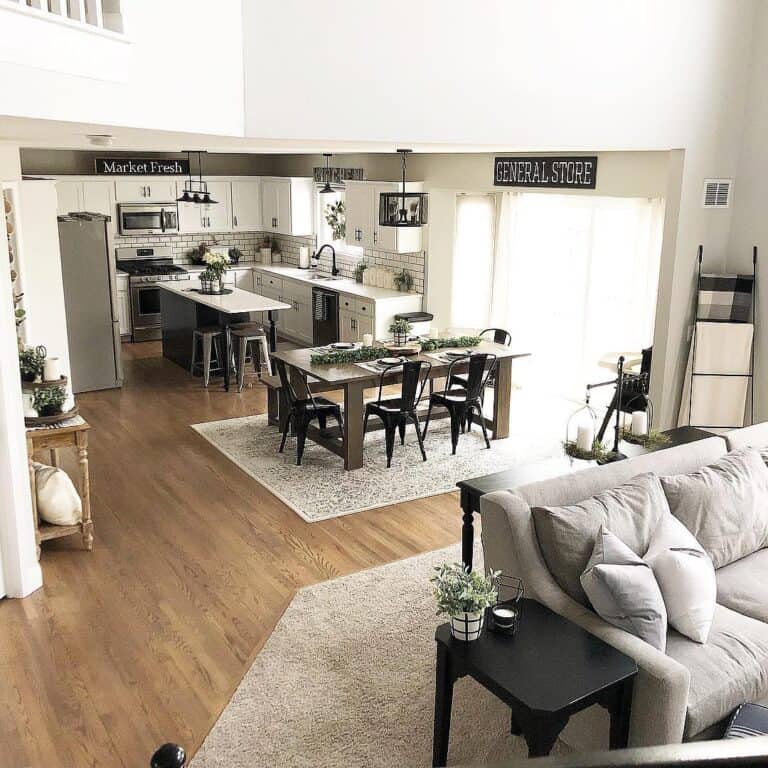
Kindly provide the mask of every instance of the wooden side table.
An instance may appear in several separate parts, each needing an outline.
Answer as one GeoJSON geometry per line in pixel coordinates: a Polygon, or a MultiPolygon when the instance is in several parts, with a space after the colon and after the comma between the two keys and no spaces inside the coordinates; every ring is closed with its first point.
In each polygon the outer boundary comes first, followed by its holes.
{"type": "Polygon", "coordinates": [[[91,517],[88,454],[88,423],[82,419],[82,423],[46,429],[27,429],[26,434],[34,521],[36,530],[37,554],[39,560],[41,551],[40,545],[41,541],[77,534],[81,534],[85,549],[90,551],[93,547],[93,525],[91,517]],[[63,448],[74,448],[77,452],[80,477],[79,491],[82,502],[82,522],[74,525],[53,525],[40,520],[37,509],[35,471],[33,467],[33,460],[36,452],[46,450],[50,451],[50,464],[55,467],[59,467],[59,451],[63,448]]]}

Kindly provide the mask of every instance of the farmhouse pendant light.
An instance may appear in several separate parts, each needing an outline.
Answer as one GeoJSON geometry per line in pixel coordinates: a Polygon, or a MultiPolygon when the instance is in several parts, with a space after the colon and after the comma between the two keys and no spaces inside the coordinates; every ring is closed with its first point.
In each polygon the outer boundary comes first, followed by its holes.
{"type": "Polygon", "coordinates": [[[319,194],[332,194],[336,191],[332,187],[330,183],[331,176],[329,163],[332,156],[330,153],[322,153],[325,158],[325,169],[326,173],[325,184],[323,188],[319,190],[319,194]]]}
{"type": "Polygon", "coordinates": [[[408,153],[412,153],[412,149],[396,149],[402,158],[402,189],[398,192],[385,192],[380,194],[379,207],[379,225],[394,227],[420,227],[426,225],[428,220],[428,194],[423,192],[406,192],[406,165],[408,153]]]}
{"type": "Polygon", "coordinates": [[[198,164],[198,180],[192,179],[191,164],[191,151],[186,151],[188,167],[188,178],[185,184],[182,195],[177,198],[177,202],[209,205],[214,204],[218,204],[218,201],[214,200],[209,193],[207,183],[202,180],[202,155],[205,151],[196,151],[198,164]]]}

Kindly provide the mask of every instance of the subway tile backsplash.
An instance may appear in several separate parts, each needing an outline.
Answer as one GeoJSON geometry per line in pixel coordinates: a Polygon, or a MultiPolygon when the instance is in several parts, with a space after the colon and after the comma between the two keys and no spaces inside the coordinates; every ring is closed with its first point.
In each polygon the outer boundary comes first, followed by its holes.
{"type": "MultiPolygon", "coordinates": [[[[259,248],[267,236],[278,243],[282,254],[282,264],[298,266],[300,246],[308,246],[311,254],[316,248],[315,236],[299,237],[260,232],[225,232],[148,236],[115,236],[115,247],[171,246],[174,263],[180,264],[191,263],[193,253],[201,242],[239,248],[243,255],[243,261],[260,261],[259,248]]],[[[399,254],[369,249],[365,249],[361,258],[344,253],[337,253],[337,266],[343,276],[352,278],[358,261],[363,259],[368,265],[386,268],[396,272],[406,268],[414,278],[413,290],[424,294],[426,265],[426,252],[399,254]]],[[[320,268],[328,273],[331,268],[331,253],[327,250],[320,255],[320,268]]]]}

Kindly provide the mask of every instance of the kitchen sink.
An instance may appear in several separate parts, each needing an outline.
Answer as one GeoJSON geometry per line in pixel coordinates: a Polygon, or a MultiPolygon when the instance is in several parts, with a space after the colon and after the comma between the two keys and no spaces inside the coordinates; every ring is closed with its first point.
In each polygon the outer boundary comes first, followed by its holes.
{"type": "Polygon", "coordinates": [[[345,279],[344,277],[339,275],[335,276],[318,274],[313,274],[309,276],[309,280],[318,281],[336,281],[345,279]]]}

